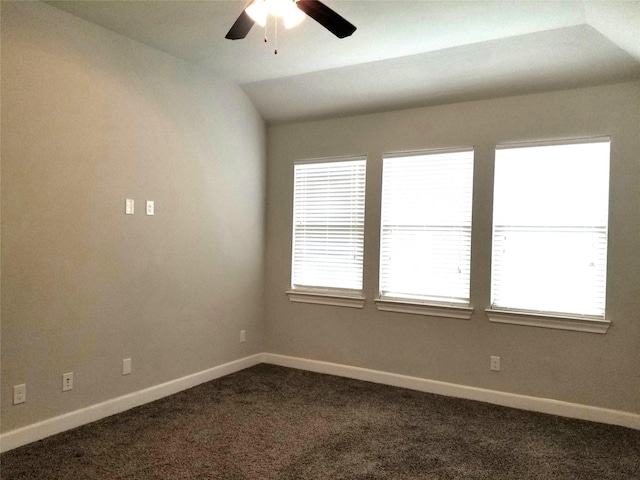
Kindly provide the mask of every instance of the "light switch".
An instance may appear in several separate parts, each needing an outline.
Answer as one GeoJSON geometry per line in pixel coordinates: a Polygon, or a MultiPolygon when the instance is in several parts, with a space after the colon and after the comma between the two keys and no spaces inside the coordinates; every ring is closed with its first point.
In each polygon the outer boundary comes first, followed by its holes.
{"type": "Polygon", "coordinates": [[[127,375],[131,374],[132,370],[132,362],[131,358],[126,358],[128,359],[123,359],[122,366],[122,375],[127,375]]]}
{"type": "Polygon", "coordinates": [[[154,215],[154,201],[147,200],[146,205],[146,215],[154,215]]]}
{"type": "Polygon", "coordinates": [[[125,206],[125,214],[129,215],[133,215],[134,213],[134,200],[132,199],[126,199],[125,206]]]}

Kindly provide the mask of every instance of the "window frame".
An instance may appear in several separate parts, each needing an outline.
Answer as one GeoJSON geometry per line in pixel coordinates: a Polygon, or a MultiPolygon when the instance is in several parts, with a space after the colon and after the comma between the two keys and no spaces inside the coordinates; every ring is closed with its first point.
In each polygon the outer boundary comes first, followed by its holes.
{"type": "Polygon", "coordinates": [[[345,156],[296,160],[293,165],[292,198],[293,200],[291,222],[292,229],[291,234],[290,288],[285,292],[291,302],[358,308],[363,308],[365,302],[364,289],[364,267],[366,208],[366,182],[368,158],[364,155],[345,156]],[[294,285],[295,254],[296,242],[296,181],[295,174],[297,166],[302,165],[340,163],[351,161],[364,161],[364,177],[362,195],[363,206],[362,211],[362,262],[360,267],[361,289],[356,289],[326,286],[300,285],[294,285]]]}
{"type": "Polygon", "coordinates": [[[490,306],[484,310],[490,322],[495,323],[509,324],[592,333],[605,334],[611,324],[606,307],[606,300],[608,287],[607,276],[609,252],[609,242],[608,238],[609,226],[609,209],[611,193],[611,136],[593,136],[595,137],[574,138],[527,142],[497,144],[494,152],[503,149],[532,148],[539,147],[573,145],[596,143],[609,143],[610,147],[608,161],[609,175],[607,179],[608,183],[607,210],[605,269],[605,283],[604,287],[605,303],[603,315],[580,314],[497,306],[493,306],[494,296],[494,266],[495,222],[493,217],[495,210],[495,169],[494,167],[493,188],[492,225],[491,254],[490,287],[491,293],[490,306]]]}
{"type": "Polygon", "coordinates": [[[378,296],[374,300],[378,310],[383,311],[447,318],[470,320],[474,309],[471,305],[471,241],[473,234],[473,201],[475,158],[475,149],[473,145],[468,147],[441,148],[395,152],[387,152],[382,155],[382,180],[380,194],[380,230],[378,260],[378,296]],[[466,302],[440,301],[426,294],[421,298],[415,295],[386,295],[382,293],[383,234],[385,226],[383,220],[384,202],[384,162],[388,159],[404,158],[435,155],[457,154],[455,153],[471,153],[470,213],[469,224],[469,281],[468,292],[469,296],[466,302]]]}

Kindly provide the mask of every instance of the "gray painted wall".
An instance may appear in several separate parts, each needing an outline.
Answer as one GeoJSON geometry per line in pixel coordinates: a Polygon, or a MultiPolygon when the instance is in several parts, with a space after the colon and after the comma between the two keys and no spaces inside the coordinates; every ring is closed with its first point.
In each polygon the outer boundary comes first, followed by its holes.
{"type": "Polygon", "coordinates": [[[242,90],[183,62],[38,2],[2,2],[2,345],[2,432],[168,381],[263,351],[263,274],[266,147],[265,126],[242,90]],[[12,406],[12,385],[27,383],[27,404],[12,406]],[[61,375],[73,370],[76,388],[62,394],[61,375]],[[136,199],[136,215],[124,215],[125,198],[136,199]],[[122,359],[131,357],[134,373],[122,377],[122,359]],[[145,200],[155,200],[155,217],[144,215],[145,200]],[[239,329],[247,329],[247,343],[239,344],[239,329]]]}
{"type": "Polygon", "coordinates": [[[640,217],[640,83],[628,83],[615,85],[449,105],[323,121],[274,126],[269,128],[267,224],[266,341],[269,352],[373,369],[475,387],[640,413],[640,217]],[[484,312],[490,301],[490,273],[493,163],[495,145],[501,143],[595,136],[611,135],[611,179],[607,316],[614,323],[605,335],[490,323],[484,312]],[[377,294],[379,227],[382,153],[395,151],[475,146],[471,302],[475,310],[470,321],[377,311],[373,301],[377,294]],[[284,292],[290,288],[293,161],[300,159],[350,155],[365,154],[368,158],[365,241],[364,286],[367,301],[363,309],[291,303],[284,292]],[[502,372],[489,371],[489,355],[502,356],[502,372]]]}

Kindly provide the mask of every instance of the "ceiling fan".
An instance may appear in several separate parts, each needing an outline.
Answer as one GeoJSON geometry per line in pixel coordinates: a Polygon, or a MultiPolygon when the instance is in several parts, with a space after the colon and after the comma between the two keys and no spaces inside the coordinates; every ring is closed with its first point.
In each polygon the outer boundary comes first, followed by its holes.
{"type": "Polygon", "coordinates": [[[268,15],[271,14],[277,18],[282,17],[286,27],[299,23],[306,14],[339,38],[344,38],[351,35],[355,31],[356,27],[330,8],[318,0],[252,0],[246,6],[225,37],[232,40],[244,39],[256,22],[264,26],[268,15]]]}

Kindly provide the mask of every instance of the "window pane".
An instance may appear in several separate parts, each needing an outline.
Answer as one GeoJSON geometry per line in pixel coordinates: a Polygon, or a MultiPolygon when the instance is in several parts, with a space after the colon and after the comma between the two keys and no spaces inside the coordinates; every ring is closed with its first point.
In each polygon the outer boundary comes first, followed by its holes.
{"type": "Polygon", "coordinates": [[[357,160],[323,161],[315,163],[299,163],[294,166],[294,191],[292,287],[311,287],[361,290],[362,286],[366,159],[357,160]]]}
{"type": "Polygon", "coordinates": [[[380,296],[465,304],[469,302],[472,185],[473,179],[473,151],[441,153],[427,153],[385,158],[383,166],[380,278],[380,296]]]}
{"type": "Polygon", "coordinates": [[[494,194],[493,256],[492,261],[492,306],[498,307],[541,312],[604,316],[606,284],[607,229],[609,170],[609,142],[604,142],[497,149],[496,154],[494,194]]]}

